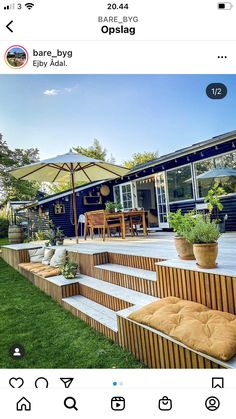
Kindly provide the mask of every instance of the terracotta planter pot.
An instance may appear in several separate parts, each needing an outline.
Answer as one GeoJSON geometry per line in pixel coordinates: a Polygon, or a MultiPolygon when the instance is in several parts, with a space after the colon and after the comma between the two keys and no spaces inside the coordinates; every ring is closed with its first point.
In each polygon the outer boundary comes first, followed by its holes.
{"type": "Polygon", "coordinates": [[[175,245],[179,258],[183,260],[194,260],[195,258],[193,251],[193,247],[192,243],[191,243],[184,238],[180,237],[175,237],[174,239],[175,241],[175,245]]]}
{"type": "Polygon", "coordinates": [[[216,260],[218,253],[218,244],[216,241],[215,243],[201,244],[194,244],[193,246],[193,250],[197,263],[200,267],[210,269],[210,268],[214,268],[217,266],[216,261],[216,260]]]}

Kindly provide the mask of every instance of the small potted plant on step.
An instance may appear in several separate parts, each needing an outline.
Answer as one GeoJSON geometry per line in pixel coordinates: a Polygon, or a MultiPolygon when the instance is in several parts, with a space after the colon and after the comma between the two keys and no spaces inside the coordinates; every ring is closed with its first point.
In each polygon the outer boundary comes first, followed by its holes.
{"type": "Polygon", "coordinates": [[[218,243],[217,241],[220,236],[219,228],[215,220],[211,220],[209,216],[205,217],[202,215],[198,214],[195,219],[195,223],[191,230],[187,232],[185,230],[185,238],[190,241],[193,245],[193,250],[197,263],[200,267],[209,269],[217,267],[216,261],[218,253],[218,243]]]}
{"type": "Polygon", "coordinates": [[[63,266],[62,269],[62,275],[63,275],[65,279],[72,279],[76,277],[78,269],[78,264],[74,262],[67,260],[63,266]]]}
{"type": "Polygon", "coordinates": [[[175,212],[169,212],[168,217],[168,221],[170,225],[173,229],[176,234],[174,239],[177,252],[180,259],[185,260],[193,260],[195,259],[193,251],[193,247],[192,243],[190,243],[188,239],[186,239],[184,235],[185,231],[190,231],[193,226],[195,221],[194,212],[189,212],[183,215],[180,208],[175,212]]]}

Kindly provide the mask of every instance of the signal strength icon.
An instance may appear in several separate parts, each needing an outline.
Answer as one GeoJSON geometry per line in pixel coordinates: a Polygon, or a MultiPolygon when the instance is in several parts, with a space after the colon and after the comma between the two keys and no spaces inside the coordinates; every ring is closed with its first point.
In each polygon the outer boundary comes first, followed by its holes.
{"type": "Polygon", "coordinates": [[[4,10],[13,10],[15,7],[14,3],[6,6],[4,6],[4,10]]]}
{"type": "Polygon", "coordinates": [[[34,4],[32,3],[27,3],[26,2],[25,7],[29,9],[27,10],[31,10],[34,6],[34,4]]]}

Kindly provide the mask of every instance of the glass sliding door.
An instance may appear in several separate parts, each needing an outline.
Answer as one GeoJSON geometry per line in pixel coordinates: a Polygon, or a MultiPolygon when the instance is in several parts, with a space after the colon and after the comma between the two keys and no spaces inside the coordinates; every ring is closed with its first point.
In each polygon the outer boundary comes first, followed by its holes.
{"type": "Polygon", "coordinates": [[[161,172],[156,175],[156,182],[155,180],[156,187],[157,207],[158,219],[159,223],[159,227],[164,228],[168,228],[169,224],[167,220],[168,209],[167,194],[166,177],[165,172],[161,172]]]}

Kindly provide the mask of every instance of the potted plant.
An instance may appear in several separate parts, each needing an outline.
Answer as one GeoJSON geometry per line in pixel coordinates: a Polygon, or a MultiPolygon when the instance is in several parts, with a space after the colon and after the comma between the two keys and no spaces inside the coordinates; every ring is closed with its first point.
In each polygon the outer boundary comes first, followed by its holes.
{"type": "Polygon", "coordinates": [[[190,231],[193,226],[195,221],[194,212],[189,212],[183,215],[181,209],[179,209],[175,212],[169,212],[168,217],[168,221],[170,225],[173,229],[176,234],[175,238],[174,238],[176,250],[178,255],[180,259],[185,260],[194,260],[195,258],[193,251],[193,246],[185,236],[185,231],[190,231]]]}
{"type": "Polygon", "coordinates": [[[65,279],[72,279],[76,277],[77,272],[78,268],[78,264],[74,262],[68,261],[66,261],[66,262],[63,266],[61,270],[63,275],[65,279]]]}
{"type": "Polygon", "coordinates": [[[56,244],[56,234],[55,229],[54,231],[51,227],[46,233],[46,238],[48,241],[49,242],[45,244],[47,245],[47,244],[51,246],[57,245],[56,244]]]}
{"type": "Polygon", "coordinates": [[[121,203],[120,202],[116,202],[115,205],[115,211],[118,212],[122,211],[123,208],[121,203]]]}
{"type": "Polygon", "coordinates": [[[222,186],[217,182],[216,181],[212,188],[208,191],[207,195],[204,200],[205,203],[207,203],[207,207],[209,211],[209,213],[212,219],[214,219],[219,226],[219,229],[221,233],[225,232],[225,221],[227,218],[227,214],[222,220],[222,217],[220,217],[220,213],[223,209],[223,206],[220,200],[220,196],[225,195],[226,195],[226,192],[222,186]]]}
{"type": "Polygon", "coordinates": [[[218,243],[217,241],[220,235],[219,228],[215,220],[211,220],[209,216],[205,218],[203,215],[197,214],[195,220],[195,222],[191,230],[185,232],[185,238],[190,241],[193,245],[193,250],[197,263],[200,267],[209,269],[217,267],[216,261],[218,253],[218,243]]]}
{"type": "Polygon", "coordinates": [[[111,201],[107,201],[105,204],[105,208],[106,212],[110,213],[114,213],[115,211],[116,205],[117,204],[111,201]]]}
{"type": "Polygon", "coordinates": [[[56,235],[56,245],[63,245],[64,241],[64,237],[65,237],[64,233],[58,226],[55,233],[56,235]]]}

